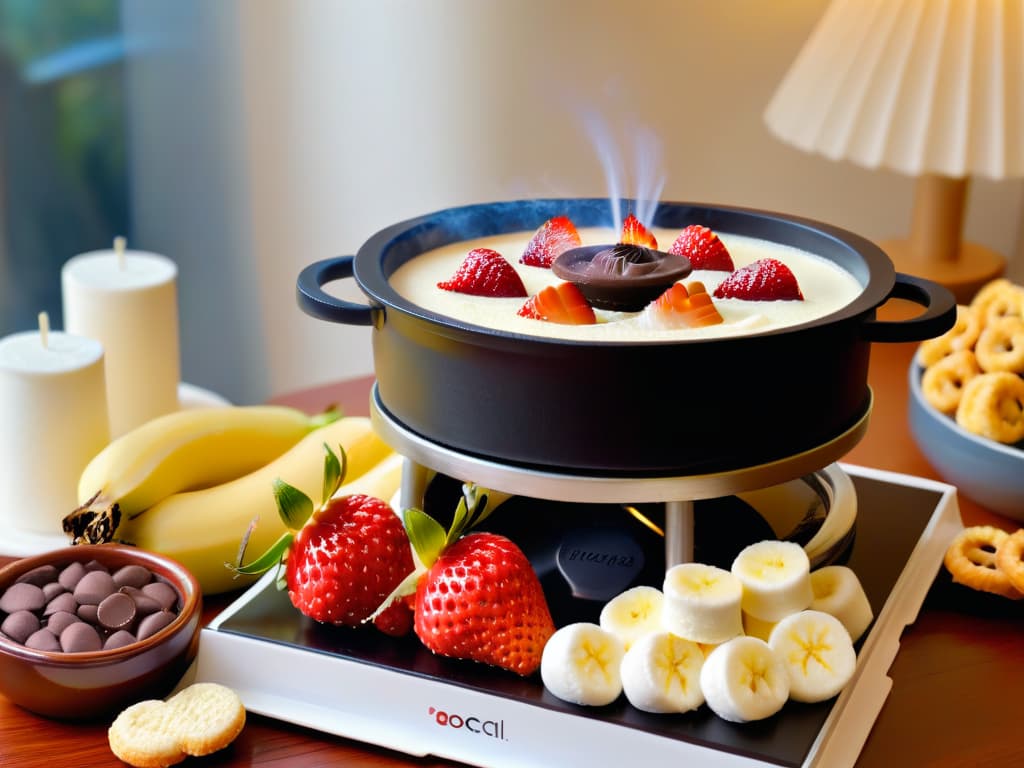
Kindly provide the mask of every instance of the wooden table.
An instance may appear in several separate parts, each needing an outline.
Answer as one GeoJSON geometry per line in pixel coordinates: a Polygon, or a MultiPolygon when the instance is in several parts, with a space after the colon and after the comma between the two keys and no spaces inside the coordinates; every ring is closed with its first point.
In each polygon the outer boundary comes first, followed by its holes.
{"type": "MultiPolygon", "coordinates": [[[[894,686],[857,763],[858,768],[887,768],[891,766],[998,767],[1024,765],[1020,692],[1024,690],[1024,604],[953,598],[936,582],[915,623],[904,632],[901,649],[891,669],[894,686]]],[[[194,763],[206,766],[360,766],[365,767],[442,766],[451,764],[431,758],[422,760],[253,715],[242,734],[227,751],[194,763]]],[[[940,480],[918,450],[907,430],[907,371],[915,346],[908,344],[876,344],[872,350],[870,383],[875,393],[875,405],[867,435],[843,461],[940,480]]],[[[106,724],[66,724],[39,718],[16,707],[0,696],[0,766],[15,768],[74,766],[81,768],[115,768],[121,763],[111,755],[106,742],[106,724]]],[[[369,378],[311,389],[279,400],[312,411],[339,402],[349,413],[367,413],[369,378]]],[[[967,499],[960,499],[964,525],[990,524],[1014,531],[1019,525],[992,513],[967,499]]],[[[208,620],[235,596],[210,599],[206,611],[208,620]]]]}

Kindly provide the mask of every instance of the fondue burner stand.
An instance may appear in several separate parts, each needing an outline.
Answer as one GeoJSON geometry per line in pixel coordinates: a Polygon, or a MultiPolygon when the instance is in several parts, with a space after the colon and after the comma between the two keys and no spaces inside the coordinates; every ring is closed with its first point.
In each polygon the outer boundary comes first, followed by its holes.
{"type": "MultiPolygon", "coordinates": [[[[389,416],[374,390],[370,417],[381,436],[406,458],[400,500],[402,507],[423,505],[425,494],[433,492],[432,472],[456,484],[463,480],[560,509],[580,509],[576,532],[600,527],[600,510],[612,509],[620,522],[622,505],[663,505],[664,542],[649,533],[645,579],[653,585],[668,565],[693,559],[695,546],[704,547],[708,506],[731,494],[746,499],[804,482],[828,509],[813,522],[816,531],[805,545],[813,565],[844,561],[858,573],[876,617],[859,643],[856,675],[835,700],[812,705],[789,702],[780,713],[764,721],[737,725],[718,718],[706,706],[682,715],[653,715],[633,708],[623,696],[606,707],[580,707],[558,700],[544,689],[538,674],[526,679],[479,664],[434,656],[413,636],[389,638],[370,627],[345,628],[320,625],[301,615],[275,586],[276,571],[268,572],[202,630],[197,660],[180,685],[198,681],[220,682],[237,690],[248,711],[421,757],[431,755],[476,766],[611,765],[634,762],[640,754],[645,765],[771,766],[841,768],[853,766],[893,683],[886,674],[896,655],[904,628],[913,622],[941,564],[946,547],[961,527],[954,487],[926,480],[834,463],[862,437],[870,408],[856,425],[824,446],[768,465],[700,477],[592,478],[503,464],[457,453],[415,434],[389,416]]],[[[554,516],[519,514],[511,498],[495,509],[486,526],[510,522],[536,544],[557,522],[554,516]]],[[[552,594],[542,575],[556,625],[572,622],[576,604],[601,605],[586,590],[552,594]]],[[[523,547],[541,576],[557,557],[550,550],[537,554],[523,547]]],[[[720,518],[733,510],[713,507],[711,517],[720,518]]],[[[800,509],[795,521],[808,522],[800,509]]]]}
{"type": "MultiPolygon", "coordinates": [[[[694,560],[694,502],[703,499],[723,498],[740,492],[767,488],[796,478],[807,477],[822,496],[827,508],[836,497],[837,486],[852,489],[847,478],[837,470],[826,471],[820,478],[815,473],[846,454],[863,436],[867,428],[870,404],[860,419],[846,431],[830,441],[811,450],[762,465],[711,474],[670,477],[611,477],[561,473],[556,470],[510,465],[462,453],[421,437],[390,416],[380,400],[376,384],[371,397],[370,418],[377,433],[404,458],[400,508],[421,507],[432,470],[456,478],[469,480],[482,487],[515,495],[566,502],[610,504],[632,504],[659,502],[664,504],[665,563],[666,567],[694,560]]],[[[852,525],[853,511],[845,510],[835,518],[849,519],[852,525]]]]}

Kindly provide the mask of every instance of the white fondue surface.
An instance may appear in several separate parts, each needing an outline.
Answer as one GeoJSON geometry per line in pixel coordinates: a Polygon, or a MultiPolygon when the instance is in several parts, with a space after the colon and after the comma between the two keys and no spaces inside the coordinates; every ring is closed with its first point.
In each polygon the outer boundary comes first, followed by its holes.
{"type": "MultiPolygon", "coordinates": [[[[793,271],[805,301],[745,301],[734,299],[713,299],[725,323],[698,329],[651,329],[638,313],[619,313],[596,310],[597,325],[567,325],[520,317],[516,313],[527,299],[482,297],[439,289],[436,283],[450,279],[471,249],[485,247],[498,251],[517,269],[530,296],[547,285],[562,282],[550,269],[521,265],[519,258],[534,232],[530,231],[462,241],[423,253],[400,267],[390,277],[390,285],[404,298],[426,309],[466,323],[526,335],[579,340],[643,341],[717,337],[762,332],[803,323],[835,312],[854,300],[863,291],[858,281],[833,262],[798,249],[761,240],[721,232],[717,233],[728,249],[737,269],[765,257],[777,258],[793,271]]],[[[579,232],[584,245],[617,243],[618,234],[610,229],[581,228],[579,232]]],[[[681,281],[701,280],[711,295],[727,272],[696,270],[681,281]]],[[[651,230],[663,251],[668,249],[680,231],[656,228],[651,230]]]]}

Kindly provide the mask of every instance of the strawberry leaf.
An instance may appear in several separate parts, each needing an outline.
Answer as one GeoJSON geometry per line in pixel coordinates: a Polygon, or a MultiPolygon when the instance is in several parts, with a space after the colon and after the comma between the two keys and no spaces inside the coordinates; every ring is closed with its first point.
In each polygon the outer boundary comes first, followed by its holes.
{"type": "Polygon", "coordinates": [[[322,496],[322,503],[326,503],[340,487],[347,470],[347,456],[343,447],[339,445],[340,462],[338,457],[325,442],[324,445],[325,451],[322,496]]]}
{"type": "Polygon", "coordinates": [[[262,574],[279,563],[288,551],[294,538],[294,534],[286,531],[268,550],[255,560],[245,566],[240,562],[231,568],[239,575],[253,575],[262,574]]]}
{"type": "Polygon", "coordinates": [[[293,530],[300,530],[313,514],[313,502],[308,496],[298,489],[279,479],[275,479],[273,486],[274,495],[279,514],[286,527],[293,530]]]}
{"type": "Polygon", "coordinates": [[[404,526],[414,550],[422,563],[427,569],[435,562],[447,543],[446,533],[443,527],[434,519],[421,510],[414,508],[410,508],[405,511],[403,518],[404,526]]]}

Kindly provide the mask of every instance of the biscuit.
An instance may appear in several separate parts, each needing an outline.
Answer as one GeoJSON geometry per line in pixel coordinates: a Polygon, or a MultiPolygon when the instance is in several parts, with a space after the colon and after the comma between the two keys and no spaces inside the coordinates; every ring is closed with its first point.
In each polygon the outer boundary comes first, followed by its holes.
{"type": "Polygon", "coordinates": [[[1020,592],[1024,592],[1024,527],[1007,537],[997,548],[995,560],[997,566],[1009,579],[1011,585],[1020,592]]]}
{"type": "Polygon", "coordinates": [[[208,755],[230,745],[245,725],[245,709],[238,695],[228,687],[214,683],[197,683],[183,689],[166,701],[148,700],[131,705],[120,713],[108,730],[108,740],[112,751],[119,759],[137,768],[165,768],[180,762],[187,757],[208,755]]]}
{"type": "Polygon", "coordinates": [[[981,317],[971,307],[959,304],[956,308],[956,319],[953,327],[938,337],[926,340],[921,343],[917,352],[917,360],[919,364],[926,368],[933,365],[952,353],[960,351],[973,349],[982,329],[981,317]]]}
{"type": "Polygon", "coordinates": [[[972,351],[964,349],[951,353],[926,369],[921,380],[922,393],[928,403],[941,412],[948,415],[954,415],[961,400],[963,389],[971,379],[980,374],[981,370],[972,351]]]}
{"type": "Polygon", "coordinates": [[[1006,444],[1014,444],[1024,439],[1024,378],[1008,372],[982,373],[970,379],[963,388],[960,401],[955,414],[955,420],[963,428],[975,434],[1006,444]]]}
{"type": "Polygon", "coordinates": [[[974,526],[962,530],[953,540],[945,553],[944,564],[955,582],[974,589],[1004,596],[1014,600],[1024,598],[1024,594],[1013,587],[1006,573],[996,566],[996,552],[1009,536],[1005,531],[991,526],[974,526]]]}

